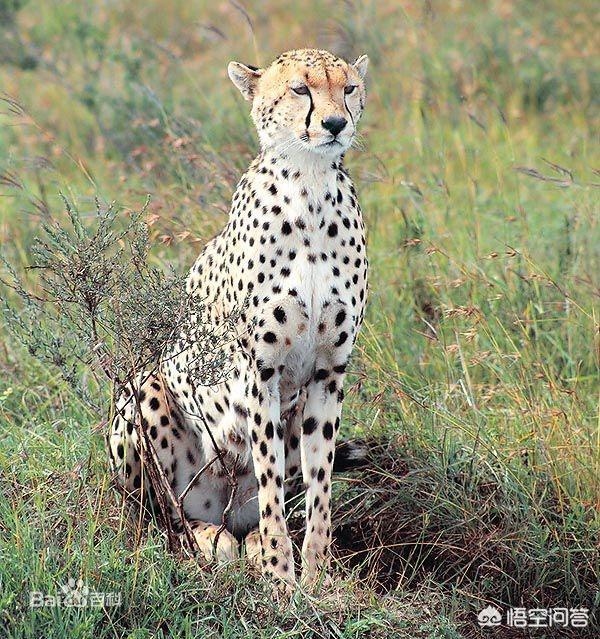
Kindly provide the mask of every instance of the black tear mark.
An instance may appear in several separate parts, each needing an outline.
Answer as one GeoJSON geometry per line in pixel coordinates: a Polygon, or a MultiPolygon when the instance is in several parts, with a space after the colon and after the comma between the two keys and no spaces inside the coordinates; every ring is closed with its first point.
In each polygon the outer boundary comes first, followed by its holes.
{"type": "Polygon", "coordinates": [[[314,108],[314,104],[313,102],[312,95],[309,90],[307,95],[308,95],[310,102],[309,110],[308,111],[305,122],[305,126],[307,130],[308,131],[310,124],[311,116],[313,112],[314,108]]]}
{"type": "Polygon", "coordinates": [[[346,101],[346,95],[344,91],[344,103],[346,110],[347,111],[349,115],[353,126],[354,126],[354,119],[352,113],[349,108],[346,101]]]}

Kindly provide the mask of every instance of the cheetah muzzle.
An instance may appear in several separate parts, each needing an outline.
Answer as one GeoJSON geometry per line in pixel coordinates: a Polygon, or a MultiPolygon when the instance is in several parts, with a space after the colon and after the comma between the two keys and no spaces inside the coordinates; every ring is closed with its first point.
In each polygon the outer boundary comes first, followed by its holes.
{"type": "MultiPolygon", "coordinates": [[[[295,582],[295,565],[285,517],[286,499],[306,487],[306,531],[302,548],[302,581],[311,584],[328,570],[331,535],[330,498],[336,436],[339,430],[345,370],[363,318],[367,293],[367,261],[363,219],[354,186],[343,165],[343,155],[352,145],[365,100],[366,55],[350,64],[326,51],[308,49],[286,52],[262,70],[231,61],[228,68],[230,79],[252,105],[251,114],[259,135],[261,151],[237,185],[227,225],[204,249],[189,272],[187,290],[203,298],[214,325],[243,305],[235,338],[225,347],[233,367],[229,379],[215,386],[192,385],[186,371],[195,347],[179,335],[156,375],[140,377],[141,416],[168,481],[177,497],[215,452],[207,425],[218,446],[237,460],[238,488],[215,551],[221,560],[238,557],[238,538],[248,534],[248,557],[258,562],[263,572],[287,583],[295,582]]],[[[202,553],[209,556],[229,498],[228,483],[214,464],[185,496],[185,510],[202,553]]],[[[140,454],[132,402],[121,396],[109,436],[111,456],[121,483],[131,494],[141,490],[140,454]]]]}

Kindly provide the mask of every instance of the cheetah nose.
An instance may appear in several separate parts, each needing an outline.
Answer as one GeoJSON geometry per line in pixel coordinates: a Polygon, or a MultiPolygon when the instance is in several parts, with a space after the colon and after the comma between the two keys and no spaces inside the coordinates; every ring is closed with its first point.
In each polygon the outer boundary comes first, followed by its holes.
{"type": "Polygon", "coordinates": [[[347,119],[343,117],[337,116],[330,116],[322,120],[322,126],[333,135],[336,136],[344,129],[347,123],[347,119]]]}

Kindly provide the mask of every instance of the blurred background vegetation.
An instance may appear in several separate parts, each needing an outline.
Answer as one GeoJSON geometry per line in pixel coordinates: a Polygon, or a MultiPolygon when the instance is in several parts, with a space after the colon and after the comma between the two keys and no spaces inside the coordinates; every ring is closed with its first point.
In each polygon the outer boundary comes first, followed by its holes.
{"type": "Polygon", "coordinates": [[[31,246],[43,221],[66,218],[62,192],[91,220],[99,203],[117,202],[123,223],[151,197],[147,212],[154,263],[185,272],[205,242],[224,225],[234,184],[258,149],[247,108],[226,76],[229,59],[262,66],[286,49],[318,46],[348,58],[370,54],[369,99],[362,125],[365,149],[348,154],[347,165],[357,183],[368,228],[372,286],[368,316],[354,361],[345,410],[344,434],[383,440],[374,472],[337,483],[339,587],[328,597],[281,607],[238,567],[211,573],[169,557],[156,530],[134,540],[110,487],[101,437],[107,425],[52,368],[41,365],[0,327],[0,625],[10,637],[226,636],[231,637],[446,637],[479,636],[474,614],[490,602],[498,605],[599,607],[600,433],[598,419],[600,45],[597,2],[327,0],[238,2],[197,0],[61,1],[0,0],[0,241],[3,255],[22,270],[31,262],[31,246]],[[55,592],[69,577],[80,577],[95,591],[121,590],[127,603],[118,610],[29,610],[27,591],[55,592]]]}

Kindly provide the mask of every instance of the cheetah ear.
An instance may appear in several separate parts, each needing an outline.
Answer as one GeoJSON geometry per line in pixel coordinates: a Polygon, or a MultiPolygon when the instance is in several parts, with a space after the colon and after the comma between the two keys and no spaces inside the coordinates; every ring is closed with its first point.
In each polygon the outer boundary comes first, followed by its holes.
{"type": "Polygon", "coordinates": [[[257,83],[263,72],[263,70],[253,66],[240,63],[241,62],[231,61],[228,66],[228,73],[230,78],[246,100],[252,100],[254,96],[257,83]]]}
{"type": "Polygon", "coordinates": [[[369,62],[369,57],[365,54],[357,58],[352,64],[352,65],[356,70],[363,81],[366,76],[369,62]]]}

